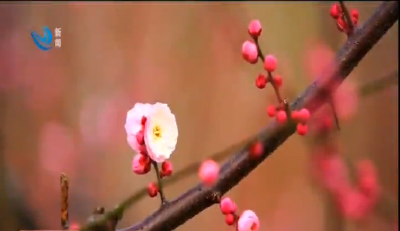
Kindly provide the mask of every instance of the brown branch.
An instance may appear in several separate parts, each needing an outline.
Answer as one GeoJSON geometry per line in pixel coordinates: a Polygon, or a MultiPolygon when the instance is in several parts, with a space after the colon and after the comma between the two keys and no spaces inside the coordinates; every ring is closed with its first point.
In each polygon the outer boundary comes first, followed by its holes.
{"type": "MultiPolygon", "coordinates": [[[[170,202],[167,206],[163,207],[138,224],[120,231],[135,231],[139,230],[154,231],[166,231],[175,229],[202,211],[216,203],[220,197],[236,185],[261,163],[291,135],[295,132],[295,128],[292,123],[285,126],[279,126],[275,120],[269,124],[266,129],[257,136],[257,140],[262,141],[264,148],[262,155],[258,158],[251,158],[247,155],[251,142],[229,160],[221,167],[219,179],[214,187],[207,188],[200,184],[186,192],[175,200],[170,202]]],[[[304,107],[314,113],[322,104],[327,102],[324,92],[335,83],[339,83],[343,81],[369,51],[392,26],[398,19],[398,1],[387,1],[382,3],[376,11],[362,27],[358,28],[339,52],[331,68],[327,70],[297,98],[291,106],[292,109],[299,109],[304,107]]],[[[93,228],[115,217],[115,213],[109,212],[104,218],[84,226],[81,230],[94,230],[93,228]]]]}

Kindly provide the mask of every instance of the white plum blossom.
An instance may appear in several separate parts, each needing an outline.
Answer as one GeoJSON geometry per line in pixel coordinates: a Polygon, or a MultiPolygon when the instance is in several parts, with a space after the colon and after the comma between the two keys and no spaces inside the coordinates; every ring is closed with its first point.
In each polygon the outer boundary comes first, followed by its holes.
{"type": "Polygon", "coordinates": [[[145,117],[147,118],[152,108],[152,104],[148,104],[136,103],[132,109],[128,111],[125,125],[125,129],[127,134],[127,139],[128,143],[130,146],[134,151],[139,153],[141,149],[140,150],[141,145],[138,143],[137,138],[136,138],[139,132],[142,132],[143,128],[142,120],[144,116],[145,117]]]}
{"type": "Polygon", "coordinates": [[[167,104],[160,103],[156,103],[152,106],[147,118],[144,134],[144,139],[147,151],[147,153],[151,159],[159,163],[163,162],[171,157],[170,156],[175,149],[177,143],[178,133],[178,129],[175,116],[171,111],[167,104]]]}

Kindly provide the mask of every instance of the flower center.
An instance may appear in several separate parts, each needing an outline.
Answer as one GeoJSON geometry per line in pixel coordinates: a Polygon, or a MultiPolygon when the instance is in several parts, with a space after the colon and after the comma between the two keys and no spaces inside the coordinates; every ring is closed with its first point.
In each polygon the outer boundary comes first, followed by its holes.
{"type": "Polygon", "coordinates": [[[162,134],[161,127],[157,125],[153,127],[153,137],[157,139],[162,137],[162,134]]]}

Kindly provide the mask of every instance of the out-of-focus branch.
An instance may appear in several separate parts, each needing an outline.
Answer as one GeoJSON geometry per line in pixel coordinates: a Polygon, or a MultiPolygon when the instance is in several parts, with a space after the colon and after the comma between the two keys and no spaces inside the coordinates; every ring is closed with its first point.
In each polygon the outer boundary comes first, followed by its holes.
{"type": "MultiPolygon", "coordinates": [[[[141,222],[122,231],[135,231],[139,230],[154,231],[166,231],[175,229],[202,211],[219,201],[220,197],[236,185],[261,163],[289,137],[294,133],[296,127],[292,124],[288,124],[280,127],[274,119],[257,137],[249,142],[242,150],[237,153],[221,167],[219,179],[214,187],[205,187],[200,184],[185,193],[157,211],[141,222]],[[249,148],[256,139],[263,143],[264,147],[262,155],[258,158],[251,158],[248,154],[249,148]]],[[[387,1],[382,3],[376,11],[366,22],[363,26],[357,29],[337,55],[335,61],[329,69],[328,69],[295,100],[291,107],[293,109],[307,108],[310,112],[314,112],[327,101],[326,90],[331,89],[333,84],[341,83],[358,64],[368,52],[393,25],[398,19],[398,7],[399,3],[395,1],[387,1]]],[[[93,230],[101,224],[105,223],[109,220],[115,218],[116,214],[112,211],[105,214],[103,218],[90,223],[80,230],[93,230]]]]}
{"type": "Polygon", "coordinates": [[[371,81],[359,88],[359,92],[360,96],[366,96],[379,92],[388,87],[398,85],[398,70],[397,70],[393,72],[385,76],[385,77],[374,80],[371,81]]]}

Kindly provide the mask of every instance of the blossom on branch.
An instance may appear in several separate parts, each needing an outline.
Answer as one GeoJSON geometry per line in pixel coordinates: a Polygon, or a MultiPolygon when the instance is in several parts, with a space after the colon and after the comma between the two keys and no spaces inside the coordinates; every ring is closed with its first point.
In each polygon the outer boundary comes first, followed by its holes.
{"type": "Polygon", "coordinates": [[[161,163],[168,159],[176,147],[178,135],[178,130],[176,120],[167,104],[159,103],[153,104],[148,104],[136,103],[132,109],[128,111],[125,127],[127,135],[127,140],[132,149],[136,152],[146,154],[153,160],[159,163],[161,163]]]}

